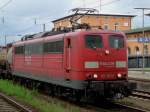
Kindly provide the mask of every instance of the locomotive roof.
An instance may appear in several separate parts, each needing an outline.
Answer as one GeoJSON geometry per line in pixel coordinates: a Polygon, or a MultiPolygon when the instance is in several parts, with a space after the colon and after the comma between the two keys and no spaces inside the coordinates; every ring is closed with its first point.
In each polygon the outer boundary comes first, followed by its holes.
{"type": "Polygon", "coordinates": [[[16,41],[18,42],[14,43],[14,46],[24,45],[25,44],[29,44],[39,42],[43,41],[41,42],[46,42],[48,40],[53,40],[51,41],[55,40],[59,40],[63,38],[64,36],[68,36],[75,37],[76,35],[85,34],[99,34],[97,33],[104,34],[108,33],[113,34],[120,34],[124,35],[124,33],[123,32],[119,32],[108,30],[77,30],[77,31],[65,33],[55,35],[42,37],[40,38],[35,38],[28,40],[20,41],[16,41]]]}

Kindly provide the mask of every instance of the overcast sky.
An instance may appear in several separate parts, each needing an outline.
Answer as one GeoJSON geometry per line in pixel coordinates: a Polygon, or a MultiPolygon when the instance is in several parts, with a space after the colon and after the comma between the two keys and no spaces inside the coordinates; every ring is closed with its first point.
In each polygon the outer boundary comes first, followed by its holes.
{"type": "MultiPolygon", "coordinates": [[[[16,37],[16,35],[22,35],[30,33],[41,32],[42,30],[42,24],[46,23],[46,30],[50,30],[51,29],[53,25],[52,25],[51,21],[67,15],[70,14],[69,11],[70,9],[78,7],[87,7],[100,9],[99,7],[100,1],[99,3],[100,0],[0,0],[0,45],[4,44],[4,35],[7,35],[7,42],[14,41],[15,41],[21,37],[16,37]],[[35,23],[35,18],[36,20],[36,26],[35,23]]],[[[101,5],[102,5],[101,9],[101,13],[110,14],[128,14],[139,15],[133,19],[133,28],[140,27],[142,26],[142,13],[140,10],[136,10],[133,8],[138,7],[150,7],[150,0],[102,0],[101,5]]],[[[145,26],[150,26],[150,17],[145,17],[145,26]]],[[[145,11],[145,13],[149,13],[150,11],[145,11]]]]}

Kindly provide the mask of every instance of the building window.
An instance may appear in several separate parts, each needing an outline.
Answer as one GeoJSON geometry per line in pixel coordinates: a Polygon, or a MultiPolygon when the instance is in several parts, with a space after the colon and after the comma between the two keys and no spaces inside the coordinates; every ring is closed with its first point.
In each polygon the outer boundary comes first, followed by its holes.
{"type": "Polygon", "coordinates": [[[105,24],[104,27],[105,30],[109,29],[108,28],[108,24],[105,24]]]}
{"type": "Polygon", "coordinates": [[[105,17],[106,21],[108,18],[106,15],[105,17]]]}
{"type": "Polygon", "coordinates": [[[144,54],[147,55],[148,55],[148,45],[145,45],[144,48],[144,54]]]}
{"type": "Polygon", "coordinates": [[[136,35],[134,35],[134,38],[136,38],[136,35]]]}
{"type": "Polygon", "coordinates": [[[112,17],[115,19],[117,19],[117,16],[112,17]]]}
{"type": "Polygon", "coordinates": [[[131,49],[132,48],[128,47],[128,53],[129,57],[131,54],[131,49]]]}
{"type": "Polygon", "coordinates": [[[126,19],[124,18],[126,17],[122,17],[122,20],[126,19]]]}
{"type": "Polygon", "coordinates": [[[128,22],[124,22],[124,26],[129,26],[129,23],[128,22]]]}
{"type": "Polygon", "coordinates": [[[118,30],[119,23],[117,21],[115,24],[114,22],[114,27],[115,31],[118,30]]]}
{"type": "Polygon", "coordinates": [[[135,53],[136,55],[140,55],[140,51],[138,46],[136,46],[135,49],[135,53]]]}

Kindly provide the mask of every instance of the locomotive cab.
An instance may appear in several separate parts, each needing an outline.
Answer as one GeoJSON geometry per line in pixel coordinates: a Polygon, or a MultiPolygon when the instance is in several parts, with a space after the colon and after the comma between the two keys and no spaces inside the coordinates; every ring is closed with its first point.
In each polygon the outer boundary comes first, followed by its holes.
{"type": "Polygon", "coordinates": [[[101,33],[103,34],[95,34],[85,35],[83,40],[84,42],[84,47],[82,56],[85,58],[83,59],[84,65],[84,69],[87,73],[86,76],[90,77],[88,78],[93,78],[93,80],[122,80],[127,79],[127,57],[126,48],[125,39],[124,35],[118,34],[105,34],[101,33]]]}

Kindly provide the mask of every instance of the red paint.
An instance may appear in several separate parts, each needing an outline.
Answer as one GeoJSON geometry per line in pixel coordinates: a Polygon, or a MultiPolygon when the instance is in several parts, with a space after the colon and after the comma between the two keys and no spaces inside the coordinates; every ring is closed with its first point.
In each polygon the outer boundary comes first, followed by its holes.
{"type": "Polygon", "coordinates": [[[13,70],[17,71],[26,72],[38,75],[49,76],[53,77],[54,78],[63,78],[73,80],[86,80],[88,75],[94,74],[98,74],[98,78],[93,80],[120,80],[118,79],[117,78],[117,74],[120,73],[128,75],[127,74],[127,66],[124,68],[116,68],[115,66],[115,62],[118,61],[126,61],[127,63],[127,55],[126,42],[124,43],[125,47],[121,49],[118,49],[110,48],[108,42],[108,36],[113,34],[117,35],[121,35],[124,37],[124,41],[126,41],[124,34],[115,32],[99,30],[95,30],[97,31],[87,31],[73,32],[65,34],[61,34],[52,36],[48,36],[43,38],[39,38],[25,41],[21,41],[17,42],[13,45],[13,48],[20,45],[26,45],[33,44],[37,42],[39,42],[43,43],[49,41],[53,41],[57,40],[64,39],[64,52],[61,54],[54,53],[50,54],[42,53],[44,54],[32,55],[28,56],[22,55],[15,55],[14,53],[13,62],[13,70]],[[85,47],[85,43],[84,38],[85,35],[101,35],[102,37],[104,47],[102,48],[90,49],[85,47]],[[98,61],[99,63],[99,68],[84,68],[84,62],[86,61],[98,61]],[[68,43],[68,39],[70,39],[70,41],[72,43],[68,43]],[[106,54],[106,50],[110,51],[106,54]],[[71,46],[68,45],[71,44],[71,46]]]}

